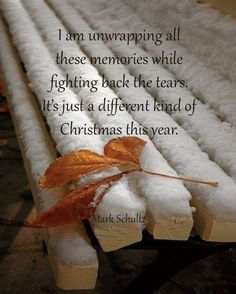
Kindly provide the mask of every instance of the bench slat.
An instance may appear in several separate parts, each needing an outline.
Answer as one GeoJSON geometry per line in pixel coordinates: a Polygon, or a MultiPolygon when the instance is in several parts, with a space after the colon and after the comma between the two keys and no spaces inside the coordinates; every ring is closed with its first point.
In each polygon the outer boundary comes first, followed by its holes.
{"type": "MultiPolygon", "coordinates": [[[[0,17],[0,26],[1,46],[0,59],[5,78],[9,89],[8,101],[12,118],[16,132],[21,151],[37,210],[47,209],[47,199],[50,199],[51,205],[65,194],[66,190],[63,188],[48,190],[41,190],[37,182],[37,174],[42,174],[42,169],[46,168],[49,163],[55,159],[56,155],[54,145],[49,136],[44,125],[40,112],[32,94],[27,85],[27,81],[20,65],[20,59],[12,45],[3,22],[0,17]],[[37,133],[37,138],[32,134],[37,133]],[[37,165],[41,160],[41,164],[37,165]]],[[[44,230],[44,237],[48,249],[49,257],[57,284],[61,288],[66,290],[79,289],[94,289],[98,270],[98,263],[96,253],[89,243],[89,239],[82,224],[78,223],[79,224],[66,226],[62,228],[53,228],[48,230],[44,230]],[[66,260],[61,255],[61,247],[65,250],[64,255],[71,257],[71,247],[66,248],[62,243],[69,243],[72,239],[77,246],[72,248],[74,256],[78,255],[78,259],[73,261],[73,258],[66,260]],[[87,261],[83,260],[79,261],[80,252],[87,251],[90,255],[87,261]]]]}

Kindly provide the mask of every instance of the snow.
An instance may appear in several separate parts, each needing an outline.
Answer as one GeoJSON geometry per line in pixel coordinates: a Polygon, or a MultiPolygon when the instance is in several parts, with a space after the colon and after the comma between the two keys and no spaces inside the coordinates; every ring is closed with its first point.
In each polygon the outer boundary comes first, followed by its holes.
{"type": "MultiPolygon", "coordinates": [[[[196,140],[203,150],[209,154],[210,158],[218,164],[230,175],[236,180],[236,155],[234,146],[236,146],[236,133],[229,124],[220,122],[214,113],[208,106],[198,101],[194,116],[190,116],[184,111],[173,113],[174,119],[196,140]]],[[[114,56],[108,48],[109,46],[113,51],[116,56],[132,56],[133,52],[136,52],[138,56],[151,56],[141,49],[134,45],[124,46],[118,46],[114,43],[109,43],[108,46],[101,43],[96,43],[96,47],[89,41],[84,41],[80,44],[86,52],[92,56],[99,56],[99,54],[105,56],[114,56]]],[[[161,102],[162,99],[173,104],[181,97],[183,105],[188,103],[191,104],[194,98],[191,92],[184,88],[147,88],[148,91],[161,102]]],[[[151,80],[155,77],[157,73],[160,78],[164,80],[175,79],[175,77],[160,65],[135,65],[131,63],[127,67],[133,75],[138,75],[140,72],[146,80],[151,80]]],[[[109,79],[116,79],[125,73],[127,78],[131,80],[133,79],[125,67],[121,65],[112,66],[102,64],[97,66],[101,72],[104,72],[109,79]]],[[[147,100],[145,97],[149,98],[150,104],[154,104],[144,89],[140,90],[133,87],[127,88],[117,88],[117,94],[123,96],[125,101],[127,95],[131,96],[127,102],[133,103],[137,96],[143,97],[142,102],[147,100]]],[[[74,31],[81,30],[82,32],[91,30],[80,17],[75,16],[75,21],[71,18],[67,20],[74,27],[74,31]]],[[[124,27],[119,22],[115,22],[109,21],[109,24],[102,28],[124,31],[128,29],[124,27]]],[[[93,23],[99,24],[99,20],[95,18],[93,23]]],[[[64,11],[67,8],[63,7],[64,11]]],[[[73,13],[70,10],[70,15],[73,13]]],[[[59,10],[62,8],[56,8],[59,10]]]]}
{"type": "MultiPolygon", "coordinates": [[[[175,211],[178,214],[191,215],[191,209],[189,205],[190,194],[184,187],[182,183],[178,181],[156,177],[151,177],[147,175],[138,174],[130,177],[135,179],[140,189],[139,189],[144,196],[148,206],[152,211],[155,219],[159,219],[162,215],[166,216],[172,215],[175,211]],[[172,202],[173,197],[173,191],[175,191],[174,196],[176,203],[174,206],[172,202]],[[161,200],[165,197],[165,201],[161,200]]],[[[32,13],[33,5],[36,12],[32,14],[38,27],[46,37],[46,42],[55,52],[61,49],[60,46],[63,46],[65,54],[69,56],[73,55],[82,57],[83,53],[74,43],[64,42],[59,44],[54,41],[53,36],[56,28],[60,26],[62,28],[60,23],[47,8],[38,1],[27,2],[27,7],[32,13]],[[37,9],[41,11],[45,17],[47,24],[41,22],[41,18],[37,17],[37,9]]],[[[66,72],[72,74],[76,69],[80,76],[86,79],[88,78],[98,80],[98,90],[94,96],[87,88],[81,89],[77,89],[80,97],[86,104],[93,103],[94,105],[98,105],[103,101],[104,97],[116,97],[115,93],[110,89],[101,87],[101,76],[99,76],[98,72],[90,69],[90,67],[95,68],[91,65],[87,65],[87,71],[85,72],[82,65],[65,65],[66,72]],[[87,74],[87,72],[92,74],[87,74]]],[[[147,136],[139,136],[143,139],[148,142],[145,146],[144,151],[141,158],[141,162],[144,167],[151,170],[155,169],[165,173],[176,174],[176,172],[169,166],[167,162],[155,148],[147,136]]],[[[95,111],[90,115],[93,115],[93,121],[97,121],[101,126],[121,126],[124,130],[128,123],[134,122],[134,126],[139,126],[127,112],[119,112],[115,117],[107,116],[107,112],[95,111]]],[[[112,210],[116,199],[112,200],[110,209],[112,210]]],[[[111,135],[105,138],[109,140],[117,135],[111,135]]],[[[122,194],[117,188],[117,192],[122,194]]],[[[130,186],[134,188],[135,184],[130,186]]],[[[63,10],[65,14],[64,7],[63,10]]],[[[71,19],[71,14],[69,14],[71,19]]]]}
{"type": "Polygon", "coordinates": [[[109,188],[110,187],[107,183],[107,185],[102,184],[104,185],[99,186],[96,190],[95,196],[93,200],[90,205],[94,207],[96,207],[97,203],[106,192],[109,188]]]}
{"type": "MultiPolygon", "coordinates": [[[[190,115],[187,111],[183,109],[177,112],[173,112],[172,115],[176,122],[182,126],[199,144],[203,151],[207,152],[211,159],[224,169],[226,173],[233,177],[236,181],[236,154],[235,150],[236,142],[236,131],[228,123],[220,121],[217,117],[214,112],[210,110],[208,105],[201,103],[201,101],[197,101],[194,115],[190,115]]],[[[181,96],[182,107],[187,104],[192,105],[195,98],[190,91],[185,88],[161,88],[154,87],[145,89],[160,102],[163,100],[174,105],[181,96]]],[[[173,80],[176,78],[165,69],[159,65],[154,65],[150,64],[145,66],[141,65],[135,65],[131,63],[127,67],[134,76],[140,74],[147,80],[151,80],[155,77],[157,73],[161,80],[173,80]]],[[[139,56],[147,56],[152,57],[143,50],[133,45],[128,48],[124,46],[116,46],[111,44],[113,51],[116,56],[130,56],[134,50],[139,56]]],[[[141,92],[133,87],[133,88],[117,90],[119,96],[121,91],[123,92],[123,96],[126,97],[128,92],[132,96],[129,102],[132,102],[135,96],[139,96],[144,98],[148,95],[143,91],[141,92]]],[[[113,70],[107,75],[111,78],[119,76],[117,72],[113,70]]],[[[109,28],[115,28],[111,22],[109,22],[109,28]]],[[[149,96],[150,105],[153,103],[149,96]]],[[[121,28],[121,32],[125,30],[125,28],[121,28]]],[[[143,103],[148,99],[142,99],[143,103]]],[[[123,72],[125,71],[121,69],[120,74],[123,72]]]]}
{"type": "MultiPolygon", "coordinates": [[[[179,132],[178,136],[161,137],[156,136],[153,141],[170,163],[179,173],[187,176],[219,181],[221,186],[215,189],[202,185],[190,184],[186,184],[193,195],[197,195],[206,206],[215,218],[224,218],[228,220],[236,220],[235,190],[236,186],[233,180],[229,177],[213,162],[209,160],[207,154],[203,153],[195,142],[181,127],[177,128],[179,132]]],[[[136,120],[146,126],[157,125],[164,125],[179,126],[166,114],[161,112],[157,114],[148,112],[148,117],[145,113],[139,112],[133,112],[132,115],[136,120]]],[[[95,26],[96,24],[101,27],[101,31],[105,31],[109,28],[113,28],[111,19],[107,17],[101,17],[101,6],[98,18],[91,11],[87,0],[84,7],[82,0],[79,5],[75,7],[83,13],[87,20],[95,26]]],[[[227,125],[221,124],[213,114],[209,112],[206,106],[200,104],[200,108],[203,114],[198,113],[198,120],[204,119],[203,124],[199,129],[205,127],[208,133],[212,131],[207,128],[207,125],[210,121],[210,127],[220,125],[218,126],[226,129],[230,137],[233,134],[227,125]]],[[[141,89],[136,94],[133,89],[119,89],[119,95],[126,103],[131,102],[138,97],[139,101],[149,99],[153,99],[141,89]]],[[[112,76],[117,76],[121,72],[128,74],[122,66],[112,68],[112,72],[108,70],[106,66],[100,66],[100,71],[112,76]]],[[[74,30],[79,28],[84,29],[83,24],[78,15],[74,21],[70,12],[70,23],[74,30]],[[76,20],[78,26],[76,28],[76,20]]],[[[123,47],[112,44],[116,54],[122,51],[122,55],[127,55],[128,51],[123,47]]],[[[111,52],[100,44],[99,51],[110,57],[111,52]]],[[[219,141],[216,127],[215,132],[216,138],[210,137],[222,152],[219,141]]],[[[214,148],[208,139],[209,149],[213,148],[211,151],[212,157],[219,155],[214,155],[214,148]]],[[[94,55],[91,44],[88,52],[94,55]]],[[[196,132],[196,128],[194,131],[190,128],[190,132],[196,132]]],[[[232,138],[227,138],[230,143],[232,138]]],[[[188,99],[185,92],[184,97],[188,99]]],[[[89,44],[83,47],[88,48],[89,44]]],[[[149,68],[146,72],[151,72],[149,68]]],[[[163,68],[162,71],[167,75],[163,68]]],[[[227,136],[222,133],[223,137],[227,136]]],[[[229,155],[228,162],[231,158],[229,155]]],[[[194,124],[198,123],[194,120],[194,124]]],[[[146,158],[152,158],[147,156],[146,158]]],[[[227,163],[226,159],[224,162],[227,163]]]]}
{"type": "Polygon", "coordinates": [[[236,53],[234,43],[235,45],[235,36],[236,24],[235,20],[228,16],[226,16],[217,10],[210,8],[206,5],[199,4],[195,0],[189,1],[190,0],[161,1],[149,0],[145,2],[145,9],[142,1],[136,1],[124,0],[123,2],[132,7],[138,14],[142,15],[143,19],[153,26],[160,26],[167,30],[174,26],[179,26],[181,29],[181,38],[180,43],[195,55],[201,59],[209,67],[222,74],[222,76],[227,78],[234,82],[236,81],[236,63],[234,58],[236,53]]]}
{"type": "MultiPolygon", "coordinates": [[[[158,56],[163,49],[168,54],[176,50],[180,56],[184,56],[184,63],[181,65],[165,64],[164,66],[179,79],[183,79],[187,81],[190,88],[195,96],[211,106],[222,119],[227,121],[236,126],[236,118],[235,114],[236,108],[236,102],[235,98],[236,86],[228,80],[223,78],[218,72],[206,66],[205,63],[198,59],[195,55],[190,53],[187,49],[176,43],[167,42],[163,42],[162,46],[158,46],[154,45],[150,42],[141,42],[147,51],[154,56],[158,56]]],[[[80,10],[84,8],[85,15],[87,7],[96,14],[98,19],[102,20],[113,21],[117,20],[119,23],[122,18],[122,24],[126,24],[130,31],[136,32],[144,29],[151,31],[165,31],[163,28],[151,27],[145,22],[141,20],[143,15],[138,15],[128,6],[116,1],[102,1],[90,4],[90,1],[79,4],[75,1],[71,0],[69,1],[80,10]]],[[[142,9],[146,11],[146,7],[142,9]]],[[[144,7],[146,2],[143,2],[144,7]]]]}
{"type": "Polygon", "coordinates": [[[59,260],[63,261],[66,265],[87,264],[94,263],[97,261],[96,250],[92,247],[87,239],[80,234],[82,224],[75,223],[69,225],[52,228],[48,229],[50,235],[49,244],[50,248],[53,248],[53,252],[54,256],[57,256],[59,260]]]}

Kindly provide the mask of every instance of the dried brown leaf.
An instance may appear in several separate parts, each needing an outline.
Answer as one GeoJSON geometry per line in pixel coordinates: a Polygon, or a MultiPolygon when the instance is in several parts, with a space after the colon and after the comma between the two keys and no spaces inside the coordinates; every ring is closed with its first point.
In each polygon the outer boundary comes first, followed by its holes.
{"type": "Polygon", "coordinates": [[[140,168],[140,155],[143,148],[146,143],[145,141],[137,137],[135,137],[129,136],[131,137],[125,136],[127,137],[122,137],[110,140],[104,147],[104,153],[105,155],[110,157],[111,158],[118,159],[129,162],[133,164],[138,168],[140,168]]]}
{"type": "Polygon", "coordinates": [[[56,186],[64,185],[73,180],[75,180],[82,176],[97,172],[100,172],[104,170],[113,166],[124,166],[128,164],[121,160],[114,158],[110,158],[106,156],[100,155],[89,150],[80,150],[78,151],[72,152],[56,160],[49,166],[44,174],[40,179],[40,186],[47,188],[52,188],[56,186]]]}
{"type": "Polygon", "coordinates": [[[102,198],[109,188],[115,183],[122,178],[122,176],[127,173],[125,172],[109,177],[86,186],[80,187],[69,193],[50,209],[48,211],[41,214],[34,220],[31,222],[25,222],[26,226],[31,227],[45,228],[59,226],[69,224],[74,222],[77,220],[81,220],[90,218],[94,213],[98,204],[102,199],[102,198]]]}

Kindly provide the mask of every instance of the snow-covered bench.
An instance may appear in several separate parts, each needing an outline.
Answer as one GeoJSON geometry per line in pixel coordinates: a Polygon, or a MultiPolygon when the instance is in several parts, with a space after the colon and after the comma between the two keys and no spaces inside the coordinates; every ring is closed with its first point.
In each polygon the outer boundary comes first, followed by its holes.
{"type": "MultiPolygon", "coordinates": [[[[133,121],[135,125],[165,124],[179,127],[179,136],[156,137],[152,140],[145,136],[139,136],[147,142],[141,159],[142,165],[148,169],[175,175],[179,173],[188,176],[218,181],[220,185],[217,189],[201,185],[188,184],[184,186],[182,182],[143,175],[130,176],[111,188],[96,212],[99,216],[116,215],[141,216],[146,218],[146,224],[136,222],[116,224],[89,222],[94,233],[104,251],[111,251],[124,247],[142,240],[142,230],[147,229],[154,239],[177,240],[187,240],[191,232],[194,218],[194,226],[201,238],[208,241],[236,242],[236,161],[232,146],[236,141],[235,129],[227,124],[223,124],[213,112],[203,102],[194,120],[186,121],[182,115],[171,116],[166,113],[150,113],[148,118],[140,113],[119,113],[115,118],[109,117],[104,112],[86,113],[69,113],[60,117],[54,113],[40,110],[44,98],[62,98],[69,103],[77,103],[82,100],[86,103],[98,103],[105,97],[119,96],[127,104],[137,97],[150,101],[156,96],[171,99],[176,99],[174,91],[148,92],[141,88],[135,92],[118,88],[116,93],[110,89],[101,87],[101,73],[108,77],[113,78],[122,73],[129,75],[138,74],[132,66],[117,66],[114,70],[105,65],[101,65],[97,68],[89,64],[78,66],[56,65],[52,56],[61,49],[68,55],[82,56],[85,54],[95,56],[101,53],[110,56],[129,55],[127,48],[113,45],[99,44],[95,48],[91,42],[80,44],[57,41],[57,31],[59,27],[63,32],[72,31],[91,31],[95,29],[131,29],[124,26],[130,22],[129,17],[133,17],[133,24],[142,26],[139,19],[130,8],[117,1],[101,1],[97,2],[89,0],[71,1],[48,0],[49,5],[40,0],[1,0],[1,7],[8,29],[1,19],[0,26],[1,47],[0,61],[8,87],[10,108],[35,201],[38,211],[48,209],[64,195],[65,189],[42,190],[38,185],[38,178],[55,158],[57,152],[63,155],[71,151],[83,148],[102,153],[103,146],[113,136],[62,136],[56,127],[68,119],[77,123],[91,125],[95,122],[101,125],[121,125],[133,121]],[[97,79],[99,90],[94,97],[87,89],[73,91],[68,89],[63,93],[54,92],[46,93],[48,81],[54,72],[61,76],[76,73],[87,79],[97,79]],[[114,9],[125,20],[121,26],[113,17],[114,9]],[[213,143],[212,139],[220,132],[221,136],[213,143]],[[229,145],[221,145],[222,140],[228,140],[229,145]],[[22,62],[27,73],[21,67],[22,62]],[[211,161],[205,151],[211,156],[211,161]]],[[[92,247],[82,223],[45,230],[44,234],[57,283],[62,289],[84,289],[93,288],[96,281],[98,266],[96,251],[92,247]]],[[[227,118],[227,106],[219,113],[233,123],[232,110],[227,118]]],[[[165,78],[172,75],[166,69],[159,67],[158,72],[165,78]]],[[[191,91],[184,90],[179,94],[186,99],[191,99],[191,91]]],[[[154,52],[154,48],[146,48],[147,52],[140,47],[140,54],[154,52]]],[[[151,67],[144,73],[148,76],[157,69],[151,67]]],[[[142,72],[142,67],[137,70],[142,72]]]]}

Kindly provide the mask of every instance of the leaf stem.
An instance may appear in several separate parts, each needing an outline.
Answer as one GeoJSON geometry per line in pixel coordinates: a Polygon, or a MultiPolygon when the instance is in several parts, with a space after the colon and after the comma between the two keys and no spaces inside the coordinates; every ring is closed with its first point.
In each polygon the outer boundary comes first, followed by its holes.
{"type": "Polygon", "coordinates": [[[218,187],[219,183],[217,182],[206,181],[194,179],[178,176],[174,176],[160,173],[149,171],[143,169],[138,170],[147,174],[169,178],[180,180],[187,182],[190,182],[204,184],[209,185],[213,187],[218,187]]]}

